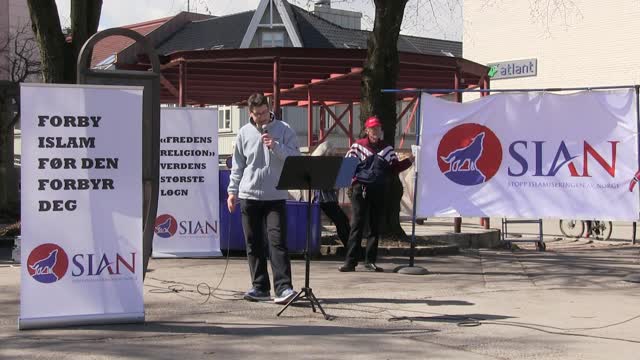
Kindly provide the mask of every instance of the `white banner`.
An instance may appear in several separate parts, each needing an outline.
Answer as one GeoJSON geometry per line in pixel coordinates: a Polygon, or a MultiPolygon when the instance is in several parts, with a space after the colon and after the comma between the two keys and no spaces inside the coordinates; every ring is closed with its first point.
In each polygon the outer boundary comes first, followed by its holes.
{"type": "Polygon", "coordinates": [[[153,257],[178,257],[221,256],[219,226],[218,129],[218,112],[216,108],[162,108],[161,115],[160,194],[154,236],[153,257]]]}
{"type": "Polygon", "coordinates": [[[636,99],[633,89],[618,91],[593,91],[562,95],[546,93],[501,93],[465,103],[445,101],[426,94],[422,96],[422,143],[419,160],[418,217],[453,217],[466,216],[525,218],[560,218],[616,220],[637,220],[639,208],[638,194],[630,191],[629,184],[638,168],[638,148],[636,110],[636,99]]]}
{"type": "Polygon", "coordinates": [[[144,321],[142,273],[142,87],[21,84],[21,123],[22,133],[21,206],[22,232],[20,312],[19,325],[21,329],[74,324],[144,321]]]}

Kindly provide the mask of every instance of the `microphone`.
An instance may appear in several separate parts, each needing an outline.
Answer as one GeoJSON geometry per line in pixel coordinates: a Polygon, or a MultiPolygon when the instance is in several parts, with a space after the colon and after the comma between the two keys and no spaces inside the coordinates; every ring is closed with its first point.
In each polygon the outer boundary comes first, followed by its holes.
{"type": "MultiPolygon", "coordinates": [[[[268,134],[267,124],[262,124],[261,127],[261,135],[268,134]]],[[[266,153],[265,157],[266,155],[268,160],[268,152],[269,148],[266,144],[264,145],[267,150],[267,155],[266,153]]]]}

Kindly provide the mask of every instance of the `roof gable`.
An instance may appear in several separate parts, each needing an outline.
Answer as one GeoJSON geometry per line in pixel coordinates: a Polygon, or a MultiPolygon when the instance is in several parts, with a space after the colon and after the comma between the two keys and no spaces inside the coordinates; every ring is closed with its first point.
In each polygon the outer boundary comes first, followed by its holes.
{"type": "MultiPolygon", "coordinates": [[[[135,42],[134,40],[123,36],[110,36],[100,41],[94,46],[92,55],[91,66],[92,67],[126,48],[135,42]]],[[[144,36],[147,35],[167,22],[174,17],[168,17],[159,19],[125,26],[122,27],[133,30],[144,36]]]]}
{"type": "Polygon", "coordinates": [[[272,27],[275,25],[284,25],[284,27],[290,40],[294,47],[302,47],[303,45],[298,33],[298,29],[292,18],[292,12],[290,8],[291,5],[285,0],[261,0],[257,8],[249,25],[246,29],[240,48],[249,48],[257,32],[258,27],[266,25],[260,21],[266,16],[269,16],[270,21],[267,24],[272,27]],[[274,15],[282,20],[282,24],[276,24],[274,21],[274,15]]]}

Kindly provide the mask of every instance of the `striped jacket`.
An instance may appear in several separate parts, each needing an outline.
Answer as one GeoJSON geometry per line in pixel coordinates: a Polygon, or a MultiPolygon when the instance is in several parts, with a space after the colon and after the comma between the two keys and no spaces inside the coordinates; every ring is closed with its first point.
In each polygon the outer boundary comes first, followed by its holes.
{"type": "Polygon", "coordinates": [[[392,146],[380,141],[374,144],[370,143],[368,137],[366,137],[356,141],[347,152],[346,157],[356,157],[362,162],[366,160],[367,158],[376,154],[389,163],[390,169],[396,173],[399,173],[409,168],[412,164],[409,158],[399,161],[397,154],[392,146]]]}

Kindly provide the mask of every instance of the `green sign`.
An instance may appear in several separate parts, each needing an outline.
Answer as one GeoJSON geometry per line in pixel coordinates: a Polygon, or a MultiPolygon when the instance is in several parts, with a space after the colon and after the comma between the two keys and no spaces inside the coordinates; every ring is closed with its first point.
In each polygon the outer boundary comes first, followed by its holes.
{"type": "Polygon", "coordinates": [[[497,65],[493,65],[488,72],[488,74],[489,78],[493,78],[494,76],[498,71],[498,67],[497,65]]]}

